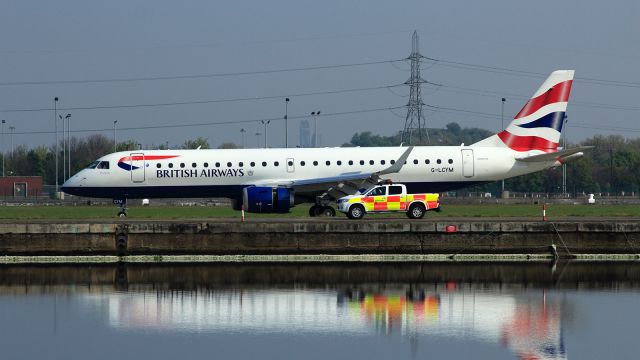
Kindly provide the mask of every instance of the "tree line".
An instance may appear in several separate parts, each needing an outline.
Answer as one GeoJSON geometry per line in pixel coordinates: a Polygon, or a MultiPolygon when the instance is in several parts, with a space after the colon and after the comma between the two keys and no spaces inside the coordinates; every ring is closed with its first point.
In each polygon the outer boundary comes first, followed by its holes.
{"type": "MultiPolygon", "coordinates": [[[[640,139],[627,139],[619,135],[597,135],[575,144],[567,144],[568,149],[575,146],[593,146],[594,148],[586,152],[583,158],[567,163],[567,193],[574,195],[593,193],[616,195],[624,195],[638,194],[640,188],[640,139]]],[[[459,145],[463,143],[469,145],[493,135],[491,131],[475,128],[462,128],[456,123],[448,123],[445,129],[429,129],[421,133],[412,133],[413,145],[459,145]]],[[[562,193],[562,168],[558,167],[539,172],[505,180],[505,189],[516,192],[562,193]]],[[[343,146],[399,146],[401,139],[401,133],[388,136],[377,135],[370,132],[355,133],[350,141],[343,146]]],[[[467,191],[475,191],[490,192],[496,195],[500,193],[502,185],[498,182],[466,188],[467,191]]]]}
{"type": "MultiPolygon", "coordinates": [[[[584,193],[637,194],[640,190],[640,139],[627,139],[619,135],[597,135],[567,147],[580,145],[595,146],[592,150],[586,152],[584,158],[567,163],[567,192],[575,195],[584,193]]],[[[42,176],[45,184],[55,184],[55,146],[39,146],[31,149],[23,145],[5,154],[4,165],[6,176],[42,176]]],[[[412,144],[417,145],[450,145],[471,144],[494,134],[489,131],[477,128],[462,128],[456,123],[450,123],[443,129],[427,129],[422,134],[412,133],[412,144]]],[[[113,141],[100,133],[83,138],[71,138],[71,174],[74,174],[98,158],[114,151],[113,141]]],[[[505,180],[505,188],[511,191],[522,192],[558,193],[562,191],[562,170],[561,167],[505,180]]],[[[398,146],[401,141],[401,133],[385,136],[367,132],[355,133],[350,141],[342,146],[398,146]]],[[[182,144],[172,148],[190,149],[201,148],[206,149],[211,148],[206,138],[199,137],[187,140],[182,144]]],[[[116,151],[132,151],[142,148],[138,142],[132,139],[117,143],[116,151]]],[[[484,191],[499,194],[500,183],[492,183],[466,189],[470,191],[484,191]]],[[[58,184],[63,183],[62,158],[62,141],[58,147],[58,184]]],[[[222,143],[218,148],[239,148],[233,142],[222,143]]],[[[148,147],[154,149],[167,149],[167,143],[148,147]]]]}
{"type": "MultiPolygon", "coordinates": [[[[4,164],[4,176],[42,176],[44,184],[54,185],[56,172],[55,165],[56,161],[55,156],[56,150],[54,145],[29,148],[23,144],[4,154],[0,154],[0,159],[4,164]]],[[[76,173],[97,159],[107,154],[114,152],[114,141],[101,134],[96,134],[83,138],[72,137],[70,141],[70,148],[65,153],[65,157],[70,154],[71,174],[67,174],[67,178],[76,173]]],[[[206,149],[210,147],[207,138],[197,137],[199,138],[186,140],[183,144],[174,147],[180,149],[194,149],[199,148],[206,149]]],[[[131,139],[117,143],[115,151],[133,151],[141,149],[141,144],[131,139]]],[[[58,146],[58,183],[62,185],[64,181],[63,160],[63,144],[61,140],[58,146]]],[[[167,149],[167,144],[150,146],[154,149],[167,149]]],[[[222,144],[228,148],[234,144],[222,144]]]]}

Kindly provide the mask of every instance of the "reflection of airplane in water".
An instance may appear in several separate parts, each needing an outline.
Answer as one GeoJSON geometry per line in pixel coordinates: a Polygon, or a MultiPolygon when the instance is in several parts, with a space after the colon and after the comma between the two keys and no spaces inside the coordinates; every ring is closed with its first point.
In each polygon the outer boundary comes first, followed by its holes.
{"type": "Polygon", "coordinates": [[[302,290],[267,290],[249,289],[241,290],[158,292],[128,292],[96,297],[96,301],[107,309],[110,325],[122,329],[141,329],[164,331],[221,332],[252,332],[366,334],[374,331],[407,336],[442,336],[467,340],[471,339],[506,346],[521,359],[566,359],[563,337],[560,303],[546,299],[545,293],[518,293],[489,290],[451,290],[410,293],[373,293],[358,291],[346,291],[342,292],[302,290]]]}

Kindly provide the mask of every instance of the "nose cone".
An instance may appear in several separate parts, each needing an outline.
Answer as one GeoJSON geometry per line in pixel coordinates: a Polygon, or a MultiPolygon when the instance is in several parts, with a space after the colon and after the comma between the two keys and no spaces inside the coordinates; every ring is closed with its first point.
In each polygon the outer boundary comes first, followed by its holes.
{"type": "Polygon", "coordinates": [[[81,171],[76,174],[63,183],[61,189],[64,193],[72,195],[81,195],[81,190],[86,180],[86,178],[83,173],[85,171],[81,171]]]}

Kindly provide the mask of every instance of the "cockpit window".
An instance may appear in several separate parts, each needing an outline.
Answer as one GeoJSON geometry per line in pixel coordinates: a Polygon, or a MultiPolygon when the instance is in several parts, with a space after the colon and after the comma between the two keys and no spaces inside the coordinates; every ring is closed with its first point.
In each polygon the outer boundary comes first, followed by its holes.
{"type": "Polygon", "coordinates": [[[109,162],[107,161],[102,161],[98,164],[97,168],[100,169],[109,169],[109,162]]]}
{"type": "Polygon", "coordinates": [[[91,163],[85,168],[90,169],[95,169],[100,162],[101,161],[95,161],[91,163]]]}

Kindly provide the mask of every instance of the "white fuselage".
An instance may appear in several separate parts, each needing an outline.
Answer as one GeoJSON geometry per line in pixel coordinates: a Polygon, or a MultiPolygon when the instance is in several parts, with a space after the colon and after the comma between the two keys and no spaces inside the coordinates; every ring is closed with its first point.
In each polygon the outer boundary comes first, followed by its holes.
{"type": "MultiPolygon", "coordinates": [[[[86,168],[76,174],[63,184],[63,190],[68,193],[82,196],[116,198],[191,197],[219,197],[240,198],[242,189],[247,186],[285,186],[294,181],[335,177],[351,173],[372,173],[386,169],[406,151],[407,147],[353,147],[347,148],[234,149],[196,150],[147,150],[118,152],[107,155],[97,160],[108,163],[108,168],[86,168]]],[[[409,192],[437,192],[455,189],[478,183],[495,181],[541,170],[553,166],[555,162],[522,163],[515,160],[515,156],[523,154],[502,147],[440,146],[415,146],[399,172],[386,175],[389,180],[406,184],[409,192]]],[[[325,191],[319,187],[318,192],[325,191]]]]}

